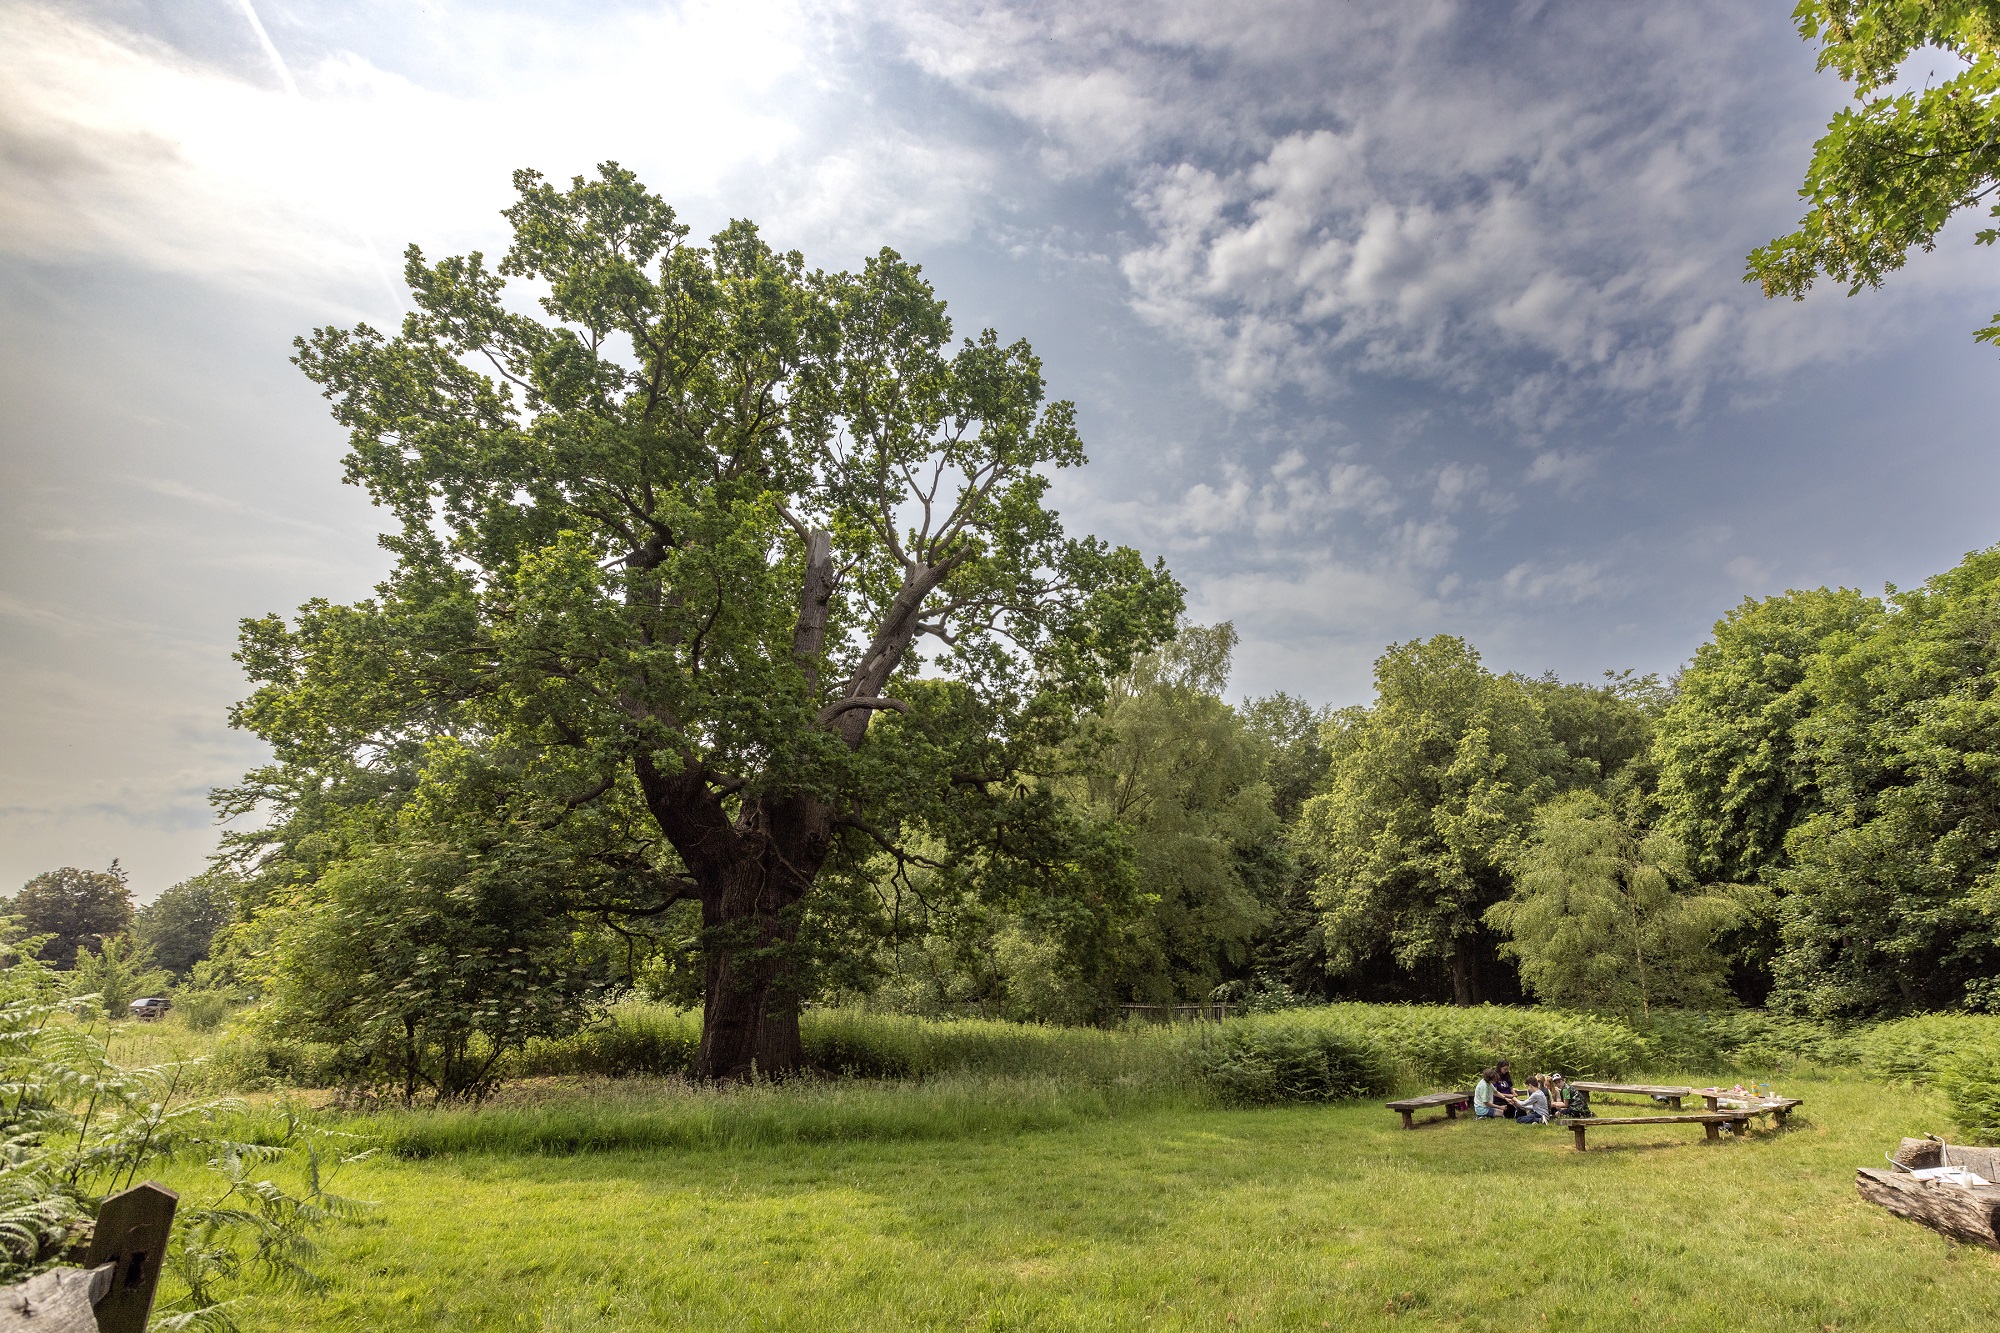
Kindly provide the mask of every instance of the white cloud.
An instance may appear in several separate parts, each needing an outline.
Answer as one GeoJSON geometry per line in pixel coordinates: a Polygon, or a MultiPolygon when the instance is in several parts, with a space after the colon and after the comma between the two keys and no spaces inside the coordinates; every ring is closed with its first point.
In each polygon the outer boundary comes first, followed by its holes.
{"type": "Polygon", "coordinates": [[[838,126],[838,142],[826,143],[829,97],[840,93],[813,61],[832,39],[821,17],[784,0],[702,0],[656,11],[608,10],[582,18],[471,10],[453,15],[448,52],[460,62],[405,75],[358,51],[335,48],[289,65],[297,93],[130,32],[46,5],[16,1],[0,9],[0,249],[45,260],[109,255],[159,270],[289,292],[342,291],[373,306],[395,293],[401,246],[419,237],[431,251],[499,241],[511,170],[533,164],[560,178],[615,157],[678,205],[748,193],[768,206],[757,215],[781,241],[867,245],[964,234],[972,202],[989,193],[978,152],[877,119],[838,126]]]}
{"type": "Polygon", "coordinates": [[[1566,496],[1575,494],[1598,470],[1602,459],[1599,453],[1589,450],[1569,450],[1547,449],[1537,454],[1527,470],[1526,481],[1551,484],[1558,493],[1566,496]]]}
{"type": "Polygon", "coordinates": [[[1059,168],[1119,181],[1144,230],[1121,256],[1135,311],[1195,355],[1207,388],[1232,408],[1262,407],[1287,388],[1334,395],[1359,372],[1434,381],[1533,438],[1604,402],[1653,405],[1685,417],[1713,386],[1753,380],[1863,349],[1887,312],[1772,306],[1740,282],[1744,253],[1795,216],[1791,189],[1830,92],[1803,58],[1773,70],[1770,46],[1791,39],[1771,16],[1719,0],[1699,0],[1642,15],[1581,2],[1503,6],[1456,0],[1319,5],[1300,0],[1102,0],[1099,4],[917,5],[898,20],[911,59],[928,73],[1030,127],[1059,168]]]}

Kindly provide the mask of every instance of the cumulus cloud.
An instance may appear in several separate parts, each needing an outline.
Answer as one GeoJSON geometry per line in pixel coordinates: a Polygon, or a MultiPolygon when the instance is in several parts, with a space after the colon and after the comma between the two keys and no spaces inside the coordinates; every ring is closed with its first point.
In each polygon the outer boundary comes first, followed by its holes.
{"type": "Polygon", "coordinates": [[[1577,0],[1507,4],[1427,0],[1327,5],[1281,0],[1211,3],[1104,0],[1098,3],[918,7],[902,21],[910,57],[930,74],[1037,130],[1050,162],[1118,180],[1141,230],[1120,257],[1134,310],[1194,354],[1209,390],[1236,409],[1262,406],[1287,389],[1334,395],[1362,373],[1440,384],[1532,437],[1609,402],[1696,411],[1711,386],[1785,372],[1813,359],[1850,354],[1868,334],[1861,320],[1786,318],[1739,282],[1745,252],[1791,218],[1790,184],[1825,107],[1807,60],[1770,68],[1778,17],[1717,0],[1632,11],[1577,0]]]}

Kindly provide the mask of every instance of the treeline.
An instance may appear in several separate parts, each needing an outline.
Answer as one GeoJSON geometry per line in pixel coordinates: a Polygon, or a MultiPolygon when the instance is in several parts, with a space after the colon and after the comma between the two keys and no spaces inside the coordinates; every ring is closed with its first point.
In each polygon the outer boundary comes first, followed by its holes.
{"type": "Polygon", "coordinates": [[[176,988],[214,991],[229,969],[218,970],[207,962],[217,935],[236,920],[235,875],[216,869],[168,887],[143,907],[136,907],[125,869],[115,859],[105,871],[65,867],[38,874],[10,898],[0,899],[0,926],[9,942],[32,941],[38,958],[62,973],[71,994],[97,996],[96,1008],[114,1018],[123,1017],[131,1000],[176,988]]]}
{"type": "MultiPolygon", "coordinates": [[[[1235,998],[1263,1008],[1326,999],[1537,1000],[1640,1018],[1655,1008],[1744,1004],[1828,1020],[2000,1006],[2000,712],[1992,701],[2000,550],[1977,554],[1917,589],[1880,597],[1824,588],[1745,602],[1725,615],[1674,682],[1619,673],[1589,684],[1490,672],[1472,646],[1451,635],[1391,646],[1376,663],[1374,702],[1329,712],[1285,694],[1225,704],[1233,629],[1191,626],[1128,675],[1076,746],[1065,795],[1126,843],[1137,890],[1125,910],[1082,932],[1045,902],[1008,910],[928,891],[922,868],[878,866],[889,927],[877,951],[823,995],[923,1013],[966,1012],[1063,1022],[1102,1020],[1121,1004],[1235,998]]],[[[639,980],[661,998],[699,1000],[662,952],[639,980]]]]}
{"type": "MultiPolygon", "coordinates": [[[[1232,704],[1223,699],[1236,640],[1231,625],[1189,626],[1115,682],[1104,704],[1039,764],[1043,794],[1066,812],[1068,879],[999,893],[910,847],[874,847],[806,905],[822,947],[798,964],[805,1001],[1074,1024],[1115,1019],[1121,1005],[1231,999],[1256,1010],[1329,1000],[1541,1001],[1639,1019],[1656,1009],[1748,1005],[1825,1020],[2000,1008],[2000,711],[1993,699],[2000,547],[1914,589],[1877,598],[1846,590],[1794,592],[1735,607],[1671,684],[1625,672],[1589,684],[1491,672],[1471,645],[1451,635],[1391,646],[1376,663],[1373,703],[1329,711],[1282,693],[1232,704]]],[[[699,1007],[705,980],[700,904],[681,900],[654,912],[615,897],[615,878],[578,865],[557,831],[485,822],[422,807],[414,763],[338,800],[292,800],[287,820],[234,840],[219,867],[135,913],[121,872],[51,871],[9,904],[18,929],[45,937],[44,956],[117,999],[166,982],[274,995],[270,1021],[382,1067],[473,1087],[498,1051],[571,1028],[599,997],[619,991],[699,1007]],[[413,1013],[452,1037],[400,1063],[379,1058],[413,1013]]]]}

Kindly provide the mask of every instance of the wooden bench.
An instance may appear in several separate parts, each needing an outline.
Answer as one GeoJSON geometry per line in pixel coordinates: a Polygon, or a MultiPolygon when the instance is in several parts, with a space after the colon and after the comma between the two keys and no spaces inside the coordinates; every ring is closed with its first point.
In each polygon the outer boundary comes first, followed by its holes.
{"type": "Polygon", "coordinates": [[[1781,1127],[1785,1125],[1787,1117],[1792,1110],[1803,1104],[1803,1098],[1735,1098],[1725,1094],[1700,1094],[1708,1111],[1721,1110],[1724,1102],[1743,1109],[1747,1114],[1772,1114],[1774,1125],[1781,1127]]]}
{"type": "Polygon", "coordinates": [[[1623,1117],[1595,1117],[1564,1122],[1574,1135],[1574,1145],[1577,1151],[1586,1151],[1586,1132],[1593,1128],[1650,1124],[1699,1123],[1704,1125],[1707,1140],[1718,1140],[1720,1127],[1728,1124],[1733,1134],[1740,1137],[1746,1132],[1749,1111],[1716,1111],[1657,1116],[1623,1117]]]}
{"type": "Polygon", "coordinates": [[[1400,1112],[1405,1130],[1416,1128],[1412,1113],[1431,1107],[1444,1107],[1446,1118],[1455,1119],[1461,1106],[1469,1106],[1472,1094],[1468,1092],[1441,1092],[1385,1103],[1388,1108],[1400,1112]]]}
{"type": "Polygon", "coordinates": [[[1655,1100],[1669,1104],[1677,1111],[1681,1109],[1683,1099],[1696,1095],[1692,1087],[1661,1085],[1640,1085],[1582,1081],[1571,1081],[1567,1086],[1593,1093],[1617,1093],[1649,1096],[1655,1100]]]}

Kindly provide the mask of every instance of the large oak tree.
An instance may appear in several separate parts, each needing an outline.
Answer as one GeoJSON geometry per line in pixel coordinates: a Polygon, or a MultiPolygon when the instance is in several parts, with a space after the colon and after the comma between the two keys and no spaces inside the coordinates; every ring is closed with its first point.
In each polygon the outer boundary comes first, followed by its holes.
{"type": "Polygon", "coordinates": [[[1171,634],[1181,594],[1163,567],[1092,539],[1069,539],[1045,501],[1050,471],[1084,461],[1070,403],[1045,403],[1041,365],[1026,343],[1002,344],[992,332],[955,344],[944,306],[914,267],[886,249],[855,274],[815,272],[738,221],[698,248],[670,208],[613,163],[563,189],[517,172],[511,249],[495,271],[477,254],[430,262],[412,246],[405,270],[416,308],[393,338],[361,324],[300,339],[297,359],[351,434],[346,474],[396,517],[394,572],[371,600],[246,622],[240,657],[259,686],[236,717],[275,746],[276,764],[244,788],[296,813],[375,768],[415,774],[417,802],[469,753],[504,756],[506,825],[573,859],[580,882],[636,914],[697,901],[707,978],[699,1074],[728,1079],[801,1062],[797,1015],[818,890],[867,866],[923,864],[929,874],[1087,900],[1119,860],[1091,841],[1038,767],[1135,655],[1171,634]]]}

